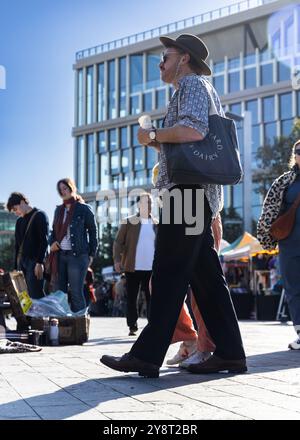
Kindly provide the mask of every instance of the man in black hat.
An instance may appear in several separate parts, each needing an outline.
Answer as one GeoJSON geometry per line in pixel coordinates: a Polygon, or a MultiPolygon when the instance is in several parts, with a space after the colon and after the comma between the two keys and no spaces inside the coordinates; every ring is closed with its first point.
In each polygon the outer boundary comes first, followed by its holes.
{"type": "Polygon", "coordinates": [[[165,47],[159,67],[163,81],[174,86],[175,91],[170,101],[162,129],[138,130],[139,143],[160,149],[159,173],[156,186],[160,190],[164,190],[162,212],[158,228],[152,274],[152,292],[149,322],[129,352],[121,357],[103,356],[100,361],[115,370],[127,372],[138,372],[141,376],[158,377],[160,368],[172,338],[173,333],[189,284],[192,289],[208,330],[216,346],[216,350],[210,358],[198,364],[191,365],[188,370],[193,373],[211,373],[223,371],[234,373],[241,373],[247,370],[244,350],[238,324],[231,300],[229,291],[213,241],[211,223],[221,210],[223,202],[222,186],[213,184],[193,185],[176,185],[169,180],[164,144],[172,144],[200,141],[209,133],[208,120],[212,100],[219,115],[224,116],[218,95],[205,76],[212,74],[206,62],[208,55],[208,49],[199,37],[189,34],[182,34],[177,38],[161,37],[160,40],[165,47]],[[180,191],[180,214],[184,213],[184,208],[188,202],[186,189],[191,192],[193,216],[198,213],[197,206],[200,191],[204,198],[202,213],[204,230],[196,235],[187,235],[187,221],[183,220],[178,224],[178,209],[177,200],[170,212],[170,224],[163,223],[164,211],[171,205],[167,202],[166,194],[170,189],[180,191]]]}

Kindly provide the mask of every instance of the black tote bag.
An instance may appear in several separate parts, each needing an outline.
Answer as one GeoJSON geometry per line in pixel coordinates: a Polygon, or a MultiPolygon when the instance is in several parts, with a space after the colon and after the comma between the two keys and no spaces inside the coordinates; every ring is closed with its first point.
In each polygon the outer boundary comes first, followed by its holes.
{"type": "Polygon", "coordinates": [[[237,134],[235,123],[233,120],[218,115],[215,104],[210,92],[208,91],[210,97],[209,132],[203,140],[194,142],[184,143],[163,144],[166,160],[168,177],[170,182],[178,184],[208,184],[231,185],[239,183],[243,175],[240,158],[237,134]]]}

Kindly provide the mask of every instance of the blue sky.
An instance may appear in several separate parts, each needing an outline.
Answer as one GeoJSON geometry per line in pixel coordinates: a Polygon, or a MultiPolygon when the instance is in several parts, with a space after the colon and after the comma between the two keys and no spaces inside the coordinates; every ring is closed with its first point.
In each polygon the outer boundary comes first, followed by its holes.
{"type": "Polygon", "coordinates": [[[0,90],[0,201],[6,202],[11,191],[22,191],[29,197],[31,204],[45,210],[51,219],[55,205],[60,202],[55,190],[55,183],[62,177],[69,176],[73,177],[73,140],[71,134],[74,110],[74,77],[72,67],[75,60],[75,52],[82,49],[205,12],[220,7],[236,3],[236,0],[204,0],[200,1],[190,0],[125,0],[0,0],[0,65],[4,66],[6,71],[6,90],[0,90]]]}

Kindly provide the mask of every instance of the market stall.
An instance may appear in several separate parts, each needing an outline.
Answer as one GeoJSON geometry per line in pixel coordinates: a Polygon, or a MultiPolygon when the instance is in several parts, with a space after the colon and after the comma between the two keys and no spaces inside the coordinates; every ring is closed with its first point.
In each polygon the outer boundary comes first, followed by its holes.
{"type": "Polygon", "coordinates": [[[280,277],[278,268],[277,251],[270,252],[263,250],[257,239],[246,231],[241,237],[220,252],[220,257],[222,262],[225,275],[229,285],[232,298],[239,318],[249,319],[251,317],[262,320],[275,320],[280,299],[281,290],[280,287],[280,277]]]}

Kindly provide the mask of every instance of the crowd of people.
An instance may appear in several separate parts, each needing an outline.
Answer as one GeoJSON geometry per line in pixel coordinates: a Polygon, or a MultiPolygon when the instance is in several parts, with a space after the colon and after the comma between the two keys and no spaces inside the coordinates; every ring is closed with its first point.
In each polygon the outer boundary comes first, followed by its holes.
{"type": "MultiPolygon", "coordinates": [[[[38,299],[44,294],[43,277],[45,271],[48,278],[48,291],[56,290],[69,291],[72,308],[75,312],[84,308],[94,293],[96,301],[91,308],[99,306],[103,312],[116,316],[125,315],[130,336],[137,336],[139,311],[137,299],[139,291],[144,292],[145,302],[144,313],[149,321],[127,353],[118,357],[107,355],[101,356],[101,362],[112,369],[125,372],[137,372],[144,377],[157,377],[170,343],[181,341],[181,345],[175,356],[166,362],[170,365],[178,365],[192,373],[203,374],[225,371],[236,374],[247,372],[246,357],[238,323],[228,287],[217,252],[222,236],[222,226],[220,215],[223,205],[223,186],[214,182],[197,184],[192,180],[174,182],[170,176],[170,147],[185,143],[192,145],[210,136],[211,116],[225,117],[218,94],[207,78],[211,73],[207,60],[208,50],[203,41],[195,35],[182,34],[176,38],[160,37],[164,50],[159,67],[162,81],[173,86],[174,90],[161,128],[138,129],[139,144],[159,150],[159,163],[155,168],[154,184],[160,195],[161,207],[158,220],[152,214],[152,199],[150,193],[142,192],[137,200],[138,212],[120,225],[113,247],[115,271],[120,274],[120,279],[114,286],[103,283],[91,291],[91,287],[86,289],[89,296],[84,294],[84,283],[97,249],[97,238],[95,217],[91,209],[78,194],[72,179],[62,179],[57,184],[57,190],[63,202],[55,211],[51,235],[49,231],[47,214],[30,206],[28,199],[22,193],[12,193],[6,206],[19,217],[16,226],[16,267],[24,272],[30,295],[38,299]],[[202,229],[195,234],[188,232],[201,218],[202,229]],[[170,202],[170,193],[174,190],[178,197],[170,202]],[[190,310],[184,301],[188,295],[191,305],[190,310]],[[188,206],[191,216],[187,219],[185,210],[188,206]],[[199,211],[199,193],[203,202],[199,211]],[[45,255],[50,244],[50,255],[45,255]]],[[[300,140],[292,148],[292,161],[290,169],[273,183],[266,197],[258,226],[258,239],[265,249],[274,249],[278,242],[271,233],[271,226],[278,216],[293,207],[300,192],[300,140]]],[[[289,347],[300,350],[300,212],[298,208],[292,233],[283,240],[279,240],[279,255],[282,278],[297,338],[289,347]]]]}

